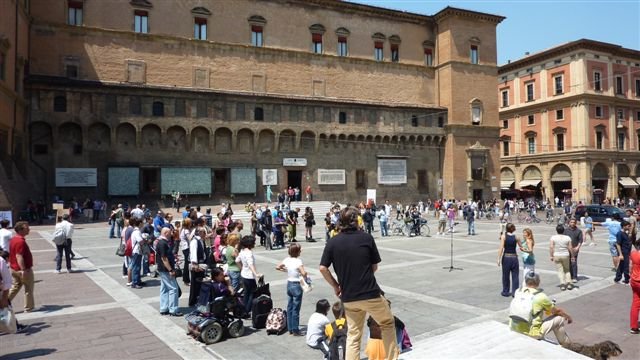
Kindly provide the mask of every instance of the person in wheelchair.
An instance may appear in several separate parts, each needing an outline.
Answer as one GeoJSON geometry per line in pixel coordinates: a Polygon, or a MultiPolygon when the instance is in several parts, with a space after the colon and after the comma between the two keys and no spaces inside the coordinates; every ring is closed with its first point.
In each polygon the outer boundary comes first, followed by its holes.
{"type": "Polygon", "coordinates": [[[203,282],[200,294],[198,300],[198,311],[205,313],[211,313],[214,315],[222,315],[233,309],[236,305],[237,301],[235,300],[233,288],[228,280],[225,278],[224,271],[218,267],[213,267],[210,282],[203,282]]]}

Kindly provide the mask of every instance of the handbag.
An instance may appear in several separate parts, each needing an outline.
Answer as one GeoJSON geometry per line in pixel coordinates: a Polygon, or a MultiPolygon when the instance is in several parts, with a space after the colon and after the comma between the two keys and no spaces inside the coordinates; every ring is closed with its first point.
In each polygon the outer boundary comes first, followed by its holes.
{"type": "Polygon", "coordinates": [[[312,291],[313,288],[311,284],[303,277],[301,277],[300,282],[300,284],[302,288],[304,293],[308,293],[308,292],[312,291]]]}
{"type": "Polygon", "coordinates": [[[177,266],[174,270],[175,277],[178,278],[183,276],[182,269],[178,267],[177,266]]]}
{"type": "Polygon", "coordinates": [[[7,307],[0,310],[0,333],[8,333],[15,334],[17,331],[17,321],[14,313],[12,307],[7,307]]]}
{"type": "Polygon", "coordinates": [[[125,243],[121,241],[117,249],[115,254],[118,256],[123,257],[125,256],[126,247],[125,243]]]}

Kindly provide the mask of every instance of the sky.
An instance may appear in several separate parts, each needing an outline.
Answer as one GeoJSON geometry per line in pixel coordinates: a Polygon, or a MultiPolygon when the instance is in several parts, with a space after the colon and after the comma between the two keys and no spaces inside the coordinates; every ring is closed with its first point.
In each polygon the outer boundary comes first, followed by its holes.
{"type": "Polygon", "coordinates": [[[507,17],[497,28],[498,56],[498,65],[503,65],[509,60],[514,61],[524,57],[526,52],[535,53],[565,43],[584,38],[611,43],[635,50],[640,50],[640,0],[489,0],[444,1],[436,0],[349,0],[353,2],[428,15],[433,15],[448,6],[488,13],[507,17]]]}

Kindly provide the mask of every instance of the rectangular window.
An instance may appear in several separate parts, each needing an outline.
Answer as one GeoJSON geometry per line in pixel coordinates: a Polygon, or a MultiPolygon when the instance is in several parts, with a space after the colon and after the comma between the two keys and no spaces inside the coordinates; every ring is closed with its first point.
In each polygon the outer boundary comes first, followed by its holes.
{"type": "Polygon", "coordinates": [[[201,18],[196,17],[194,20],[194,39],[205,40],[207,39],[207,19],[201,18]]]}
{"type": "Polygon", "coordinates": [[[356,172],[356,189],[366,189],[367,185],[366,178],[366,170],[361,169],[357,169],[356,172]]]}
{"type": "Polygon", "coordinates": [[[527,101],[533,101],[534,99],[534,84],[532,81],[531,83],[527,83],[526,86],[527,101]]]}
{"type": "Polygon", "coordinates": [[[535,117],[532,113],[531,115],[528,115],[528,125],[534,125],[535,123],[535,117]]]}
{"type": "Polygon", "coordinates": [[[602,90],[601,83],[601,73],[599,72],[594,72],[594,90],[596,91],[600,91],[602,90]]]}
{"type": "Polygon", "coordinates": [[[383,42],[379,41],[376,41],[374,44],[374,59],[377,61],[383,61],[383,42]]]}
{"type": "Polygon", "coordinates": [[[506,129],[510,128],[509,127],[509,123],[508,120],[503,120],[503,127],[501,128],[506,129]]]}
{"type": "Polygon", "coordinates": [[[251,42],[252,46],[258,47],[262,47],[263,45],[263,27],[254,25],[251,28],[251,42]]]}
{"type": "Polygon", "coordinates": [[[618,134],[618,150],[624,150],[625,148],[625,133],[621,132],[619,133],[618,134]]]}
{"type": "Polygon", "coordinates": [[[81,26],[83,22],[83,1],[68,1],[68,25],[81,26]]]}
{"type": "Polygon", "coordinates": [[[184,99],[176,99],[175,102],[174,112],[174,116],[186,116],[186,103],[184,99]]]}
{"type": "Polygon", "coordinates": [[[134,31],[137,33],[148,33],[148,11],[136,10],[134,12],[134,31]]]}
{"type": "Polygon", "coordinates": [[[196,116],[200,118],[203,118],[208,116],[207,106],[207,102],[204,100],[198,100],[196,104],[196,116]]]}
{"type": "Polygon", "coordinates": [[[323,43],[322,34],[312,34],[312,49],[313,53],[318,54],[322,54],[323,43]]]}
{"type": "Polygon", "coordinates": [[[346,124],[347,122],[347,116],[346,112],[339,112],[339,124],[346,124]]]}
{"type": "Polygon", "coordinates": [[[399,60],[399,45],[397,44],[391,44],[391,61],[394,62],[398,62],[399,60]]]}
{"type": "Polygon", "coordinates": [[[66,64],[65,67],[65,74],[67,78],[76,79],[78,78],[78,66],[74,64],[66,64]]]}
{"type": "Polygon", "coordinates": [[[428,190],[427,179],[427,171],[425,170],[417,170],[417,186],[418,190],[422,192],[426,192],[428,190]]]}
{"type": "Polygon", "coordinates": [[[556,137],[556,145],[557,151],[564,151],[564,134],[557,134],[556,137]]]}
{"type": "Polygon", "coordinates": [[[412,115],[411,118],[411,126],[414,127],[418,127],[418,117],[416,115],[412,115]]]}
{"type": "Polygon", "coordinates": [[[348,47],[347,38],[345,37],[338,37],[338,40],[337,55],[340,56],[344,57],[348,56],[348,47]]]}
{"type": "Polygon", "coordinates": [[[618,95],[623,95],[624,93],[623,84],[623,80],[622,76],[616,76],[616,89],[615,93],[618,95]]]}
{"type": "Polygon", "coordinates": [[[602,118],[603,114],[603,110],[602,106],[596,106],[595,109],[595,117],[598,118],[602,118]]]}
{"type": "Polygon", "coordinates": [[[118,112],[117,105],[117,96],[112,94],[108,94],[105,98],[105,109],[106,113],[114,114],[118,112]]]}
{"type": "Polygon", "coordinates": [[[509,141],[504,141],[502,142],[503,152],[503,156],[509,156],[509,141]]]}
{"type": "Polygon", "coordinates": [[[425,61],[425,65],[428,66],[433,66],[433,53],[432,49],[428,48],[426,48],[425,50],[424,48],[425,61]]]}
{"type": "Polygon", "coordinates": [[[478,50],[478,46],[474,45],[471,45],[470,50],[470,60],[472,64],[478,64],[479,62],[478,50]]]}
{"type": "Polygon", "coordinates": [[[640,79],[635,79],[635,95],[636,97],[640,97],[640,79]]]}
{"type": "Polygon", "coordinates": [[[509,105],[509,95],[508,90],[504,90],[501,92],[502,100],[502,107],[508,107],[509,105]]]}
{"type": "Polygon", "coordinates": [[[597,131],[596,134],[596,149],[603,149],[603,132],[599,131],[597,131]]]}
{"type": "Polygon", "coordinates": [[[563,120],[564,118],[564,113],[563,109],[559,109],[557,110],[556,111],[556,120],[563,120]]]}
{"type": "Polygon", "coordinates": [[[563,76],[561,75],[554,77],[554,92],[556,95],[563,94],[563,76]]]}
{"type": "Polygon", "coordinates": [[[142,111],[140,98],[137,96],[131,96],[129,102],[130,114],[135,115],[141,115],[142,111]]]}
{"type": "Polygon", "coordinates": [[[619,121],[623,121],[625,120],[624,111],[625,110],[620,109],[618,110],[617,111],[617,120],[619,121]]]}
{"type": "Polygon", "coordinates": [[[530,137],[527,139],[528,143],[528,154],[535,154],[535,139],[534,137],[530,137]]]}

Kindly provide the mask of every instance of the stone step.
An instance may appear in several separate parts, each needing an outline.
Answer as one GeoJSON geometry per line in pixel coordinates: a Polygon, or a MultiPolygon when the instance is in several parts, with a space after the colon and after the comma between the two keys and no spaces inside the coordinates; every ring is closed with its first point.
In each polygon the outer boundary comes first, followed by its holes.
{"type": "Polygon", "coordinates": [[[495,321],[486,321],[416,342],[411,351],[401,354],[400,359],[407,360],[414,359],[418,360],[429,359],[555,359],[588,359],[587,357],[563,348],[550,342],[536,340],[527,336],[510,331],[508,325],[495,321]]]}

